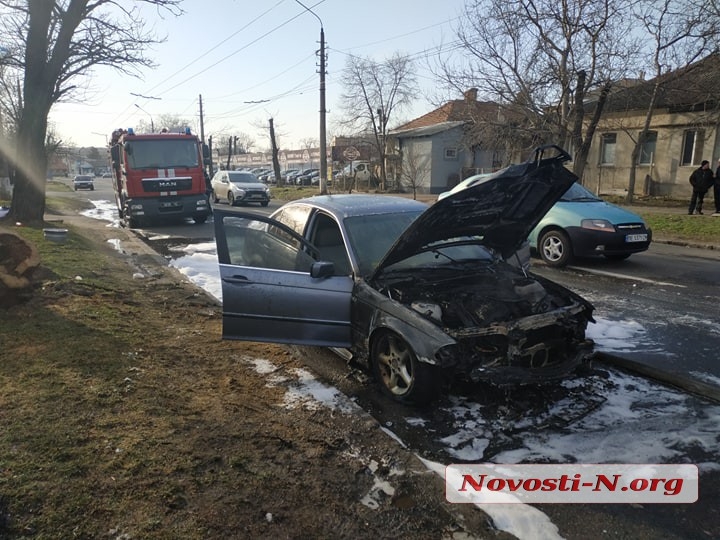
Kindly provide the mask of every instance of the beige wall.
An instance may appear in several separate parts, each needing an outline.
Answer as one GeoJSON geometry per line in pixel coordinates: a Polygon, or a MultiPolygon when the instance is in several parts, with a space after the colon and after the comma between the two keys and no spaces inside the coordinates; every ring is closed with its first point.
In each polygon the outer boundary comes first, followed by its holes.
{"type": "MultiPolygon", "coordinates": [[[[651,165],[637,165],[634,195],[641,196],[647,193],[660,196],[685,197],[690,195],[691,189],[688,180],[691,173],[700,164],[689,166],[680,166],[683,141],[683,135],[686,129],[704,129],[705,135],[701,159],[709,160],[714,170],[719,155],[716,149],[718,143],[716,118],[712,118],[706,113],[671,113],[664,110],[655,112],[651,124],[651,130],[658,132],[655,156],[651,165]]],[[[584,185],[596,193],[605,194],[626,194],[629,182],[631,155],[634,143],[628,132],[636,138],[645,120],[644,113],[640,115],[606,114],[595,134],[582,181],[584,185]],[[617,133],[617,139],[614,165],[599,165],[602,135],[610,132],[617,133]]]]}

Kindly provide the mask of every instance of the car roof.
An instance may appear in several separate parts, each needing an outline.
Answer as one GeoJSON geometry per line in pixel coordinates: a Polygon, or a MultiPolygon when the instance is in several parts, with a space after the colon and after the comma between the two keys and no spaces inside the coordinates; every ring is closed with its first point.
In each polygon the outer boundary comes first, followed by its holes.
{"type": "Polygon", "coordinates": [[[335,195],[320,195],[297,200],[289,203],[285,206],[300,204],[309,205],[321,209],[334,216],[339,220],[349,217],[364,215],[381,214],[414,211],[412,212],[423,211],[429,206],[419,201],[399,196],[364,194],[337,194],[335,195]]]}

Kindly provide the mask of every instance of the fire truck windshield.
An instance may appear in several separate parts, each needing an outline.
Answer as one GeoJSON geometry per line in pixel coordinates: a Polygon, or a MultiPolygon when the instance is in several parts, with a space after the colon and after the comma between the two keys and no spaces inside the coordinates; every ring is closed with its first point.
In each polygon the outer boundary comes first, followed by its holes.
{"type": "Polygon", "coordinates": [[[190,139],[166,139],[162,140],[139,140],[129,141],[125,143],[128,164],[132,169],[155,168],[199,167],[199,161],[198,148],[196,140],[190,139]]]}

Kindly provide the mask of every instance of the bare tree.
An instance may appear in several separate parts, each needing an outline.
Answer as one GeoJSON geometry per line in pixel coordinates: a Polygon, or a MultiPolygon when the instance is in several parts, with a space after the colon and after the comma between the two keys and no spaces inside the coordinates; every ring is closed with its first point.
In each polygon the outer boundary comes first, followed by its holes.
{"type": "Polygon", "coordinates": [[[310,168],[313,165],[312,160],[312,150],[319,148],[319,143],[317,139],[311,137],[307,137],[299,140],[300,148],[306,151],[310,157],[310,168]]]}
{"type": "Polygon", "coordinates": [[[246,154],[251,153],[256,144],[255,140],[247,133],[240,132],[235,138],[235,149],[237,154],[246,154]]]}
{"type": "Polygon", "coordinates": [[[576,0],[572,2],[558,2],[554,0],[468,0],[457,34],[460,42],[459,55],[441,60],[439,72],[448,90],[454,94],[476,87],[482,96],[501,105],[503,111],[494,119],[484,118],[470,145],[488,140],[489,134],[495,133],[505,137],[506,145],[525,152],[542,141],[559,144],[575,150],[574,171],[582,177],[591,141],[612,81],[623,77],[637,49],[636,36],[629,29],[626,0],[576,0]],[[595,115],[586,119],[587,102],[595,102],[595,115]]]}
{"type": "Polygon", "coordinates": [[[641,23],[645,36],[647,65],[652,65],[654,72],[654,79],[648,99],[645,119],[642,129],[637,136],[629,130],[627,132],[634,144],[631,159],[631,166],[626,199],[626,203],[632,203],[635,189],[637,164],[648,134],[652,119],[662,88],[674,79],[668,75],[674,72],[678,76],[691,69],[694,62],[717,48],[720,34],[720,18],[713,2],[680,0],[645,0],[635,5],[634,16],[641,23]]]}
{"type": "Polygon", "coordinates": [[[344,112],[343,126],[358,132],[371,132],[380,159],[381,177],[381,188],[385,189],[386,175],[386,142],[389,123],[394,116],[410,104],[417,94],[417,83],[414,64],[409,57],[395,53],[391,58],[381,62],[355,56],[350,56],[343,71],[343,79],[344,91],[341,97],[341,106],[344,112]]]}
{"type": "Polygon", "coordinates": [[[413,195],[413,199],[417,199],[417,189],[421,186],[423,178],[426,177],[430,169],[430,157],[425,153],[416,152],[414,145],[409,145],[404,148],[403,165],[400,176],[401,188],[409,187],[412,191],[413,195]]]}
{"type": "Polygon", "coordinates": [[[12,204],[8,219],[30,223],[42,223],[45,207],[45,181],[47,158],[45,147],[49,113],[53,105],[72,96],[85,75],[96,66],[110,66],[128,75],[137,75],[139,68],[152,66],[152,62],[144,55],[146,46],[160,41],[146,29],[144,21],[139,18],[139,4],[150,4],[170,14],[178,15],[182,13],[179,7],[182,0],[135,0],[121,4],[114,0],[1,0],[0,4],[4,9],[2,20],[4,39],[15,39],[9,46],[4,63],[23,73],[22,106],[17,124],[16,143],[12,159],[16,172],[12,204]]]}

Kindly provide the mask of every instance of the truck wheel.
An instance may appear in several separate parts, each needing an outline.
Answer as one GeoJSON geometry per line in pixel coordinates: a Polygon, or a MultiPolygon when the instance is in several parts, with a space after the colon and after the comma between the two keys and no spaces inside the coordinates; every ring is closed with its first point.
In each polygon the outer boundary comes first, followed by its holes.
{"type": "Polygon", "coordinates": [[[207,220],[207,215],[204,215],[200,216],[193,216],[193,220],[195,224],[202,224],[206,222],[207,220]]]}
{"type": "Polygon", "coordinates": [[[263,207],[267,207],[269,203],[269,201],[263,201],[262,203],[261,201],[261,206],[263,207]]]}

